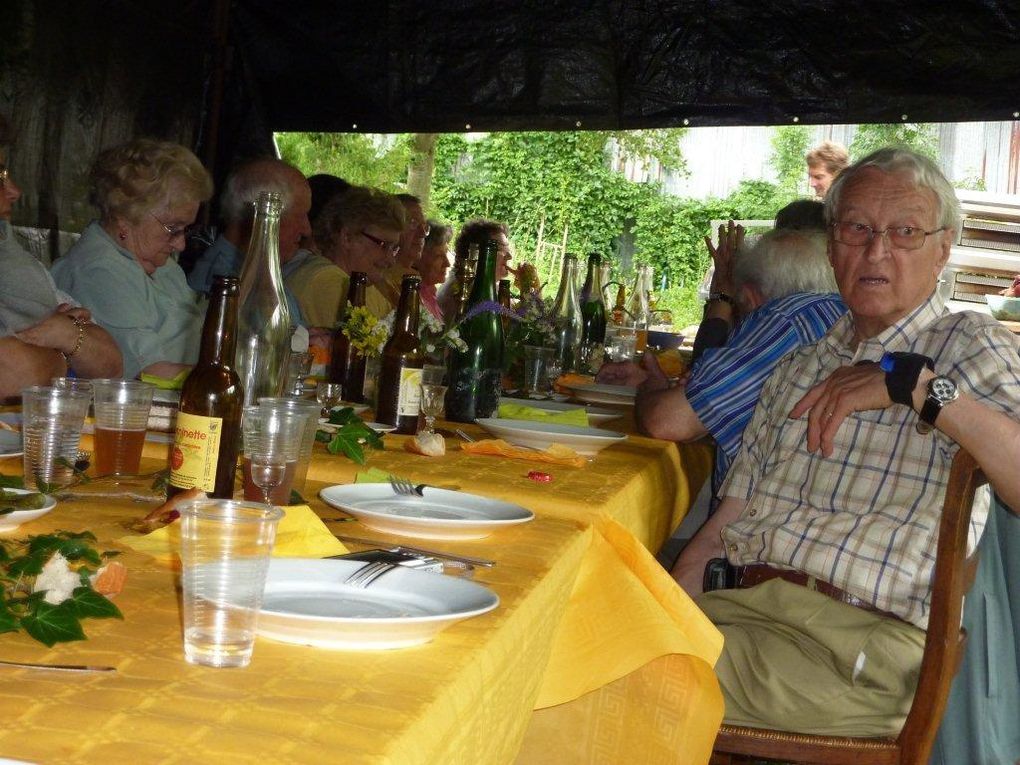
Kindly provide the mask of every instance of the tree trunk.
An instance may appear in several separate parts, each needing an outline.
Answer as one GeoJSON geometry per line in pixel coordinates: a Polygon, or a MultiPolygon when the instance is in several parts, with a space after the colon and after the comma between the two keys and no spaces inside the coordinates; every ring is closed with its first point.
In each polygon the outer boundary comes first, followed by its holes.
{"type": "Polygon", "coordinates": [[[433,133],[415,133],[412,137],[412,148],[414,153],[408,171],[408,192],[420,198],[423,207],[427,214],[435,161],[435,149],[437,134],[433,133]]]}

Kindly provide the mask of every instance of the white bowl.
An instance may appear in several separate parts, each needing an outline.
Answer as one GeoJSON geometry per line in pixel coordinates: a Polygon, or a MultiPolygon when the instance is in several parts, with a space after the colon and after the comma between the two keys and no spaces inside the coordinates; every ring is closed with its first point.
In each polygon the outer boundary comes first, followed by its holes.
{"type": "MultiPolygon", "coordinates": [[[[15,530],[25,523],[38,519],[52,510],[57,505],[56,501],[52,496],[46,495],[46,502],[42,508],[31,510],[18,510],[4,515],[0,515],[0,533],[10,532],[15,530]]],[[[23,489],[7,488],[6,491],[22,494],[36,493],[35,492],[23,489]]]]}

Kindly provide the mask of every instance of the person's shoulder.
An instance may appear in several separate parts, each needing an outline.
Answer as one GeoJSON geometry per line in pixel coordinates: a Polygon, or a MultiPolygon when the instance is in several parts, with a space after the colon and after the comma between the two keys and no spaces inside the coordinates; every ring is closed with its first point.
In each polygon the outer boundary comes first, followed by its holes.
{"type": "Polygon", "coordinates": [[[847,308],[839,293],[796,292],[767,302],[763,307],[769,313],[793,318],[803,313],[824,311],[828,313],[835,312],[841,314],[846,312],[847,308]]]}
{"type": "Polygon", "coordinates": [[[927,331],[943,335],[949,335],[955,344],[967,344],[984,339],[1020,346],[1020,339],[1006,326],[990,315],[978,311],[965,310],[954,312],[946,312],[929,325],[927,331]]]}

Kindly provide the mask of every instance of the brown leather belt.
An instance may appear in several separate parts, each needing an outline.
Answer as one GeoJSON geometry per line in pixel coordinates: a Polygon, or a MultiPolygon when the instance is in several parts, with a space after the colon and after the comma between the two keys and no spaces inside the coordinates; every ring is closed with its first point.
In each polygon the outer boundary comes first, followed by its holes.
{"type": "Polygon", "coordinates": [[[843,603],[888,617],[900,619],[897,615],[876,608],[871,604],[829,583],[799,571],[775,568],[764,564],[741,567],[738,572],[737,587],[742,588],[748,588],[775,578],[779,578],[791,583],[808,588],[843,603]]]}

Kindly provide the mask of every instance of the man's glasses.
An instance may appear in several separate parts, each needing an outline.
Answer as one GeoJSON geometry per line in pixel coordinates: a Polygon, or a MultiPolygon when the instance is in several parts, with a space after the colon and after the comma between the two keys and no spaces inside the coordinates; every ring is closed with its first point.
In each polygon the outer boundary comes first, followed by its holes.
{"type": "Polygon", "coordinates": [[[160,220],[155,214],[151,213],[150,214],[164,230],[171,240],[182,236],[187,237],[198,231],[199,226],[196,224],[178,225],[174,226],[169,225],[160,220]]]}
{"type": "Polygon", "coordinates": [[[367,239],[378,247],[383,249],[392,255],[396,253],[399,248],[399,243],[392,243],[380,238],[374,236],[363,230],[359,232],[367,239]]]}
{"type": "Polygon", "coordinates": [[[927,237],[947,229],[943,227],[930,231],[926,231],[919,227],[907,226],[890,227],[879,232],[867,225],[854,222],[840,222],[832,224],[835,241],[848,246],[868,246],[876,236],[885,236],[892,247],[903,250],[915,250],[922,247],[927,237]]]}

